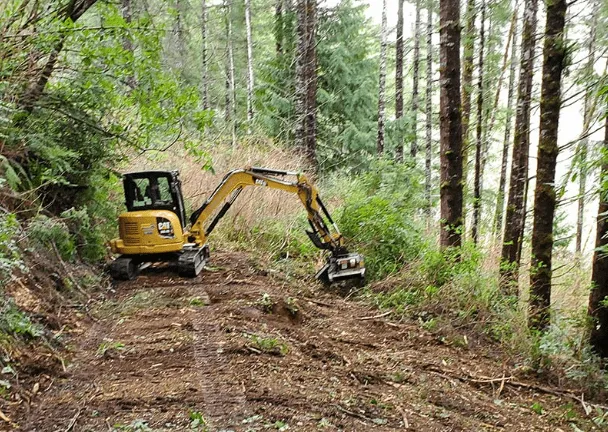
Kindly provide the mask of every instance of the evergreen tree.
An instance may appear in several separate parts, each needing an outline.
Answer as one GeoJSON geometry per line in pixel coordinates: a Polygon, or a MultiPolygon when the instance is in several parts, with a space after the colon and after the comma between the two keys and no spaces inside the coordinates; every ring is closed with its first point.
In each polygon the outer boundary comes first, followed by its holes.
{"type": "Polygon", "coordinates": [[[608,357],[608,308],[606,302],[608,295],[608,257],[606,253],[608,246],[608,116],[605,118],[605,133],[602,150],[599,185],[600,195],[597,221],[595,247],[592,264],[592,287],[589,298],[588,313],[593,320],[590,333],[590,343],[596,353],[604,357],[608,357]]]}
{"type": "Polygon", "coordinates": [[[543,74],[540,109],[541,113],[537,164],[536,185],[534,199],[534,215],[532,237],[532,258],[530,274],[530,305],[529,324],[532,329],[544,330],[550,324],[551,287],[553,240],[553,228],[556,204],[555,173],[559,150],[557,141],[561,102],[561,87],[562,75],[565,65],[567,50],[564,34],[567,0],[558,0],[547,5],[544,49],[543,74]]]}
{"type": "Polygon", "coordinates": [[[416,11],[414,27],[414,40],[413,63],[412,92],[411,113],[412,111],[411,130],[410,135],[412,140],[411,145],[410,155],[414,161],[418,151],[417,128],[419,98],[418,94],[420,61],[420,19],[421,11],[420,0],[416,0],[416,11]]]}
{"type": "Polygon", "coordinates": [[[504,230],[501,263],[501,284],[504,291],[511,294],[516,294],[521,245],[525,223],[525,199],[527,192],[530,131],[530,117],[536,41],[536,33],[538,0],[525,0],[520,61],[520,68],[512,159],[507,206],[505,217],[506,222],[504,230]]]}
{"type": "Polygon", "coordinates": [[[460,5],[459,0],[440,0],[440,80],[441,84],[440,93],[440,113],[441,173],[440,187],[441,213],[441,230],[440,243],[443,248],[461,246],[463,193],[462,180],[462,122],[460,84],[460,5]]]}
{"type": "Polygon", "coordinates": [[[387,4],[386,0],[383,0],[382,7],[382,26],[381,39],[380,62],[379,84],[378,107],[378,123],[377,146],[377,151],[378,155],[382,155],[384,153],[385,141],[385,117],[386,101],[385,96],[386,74],[386,65],[387,37],[388,33],[387,22],[387,14],[386,10],[387,4]]]}
{"type": "MultiPolygon", "coordinates": [[[[403,116],[403,57],[404,53],[403,32],[404,19],[403,16],[403,8],[404,0],[398,0],[398,11],[397,32],[395,60],[396,66],[395,70],[396,74],[395,79],[395,117],[398,124],[398,132],[397,144],[395,152],[395,157],[398,162],[403,161],[403,138],[401,132],[401,124],[403,116]]],[[[414,67],[414,83],[413,100],[417,100],[417,88],[418,56],[415,52],[414,67]]],[[[416,156],[416,145],[414,140],[412,146],[412,157],[416,156]]],[[[417,24],[420,16],[419,9],[417,6],[417,24]]],[[[416,44],[418,43],[417,39],[416,44]]]]}
{"type": "Polygon", "coordinates": [[[430,222],[432,209],[431,192],[432,185],[431,180],[432,146],[432,122],[433,115],[432,108],[433,56],[433,47],[432,43],[433,29],[433,17],[432,4],[431,0],[427,0],[426,51],[426,85],[425,108],[425,132],[426,137],[425,152],[425,197],[427,226],[430,226],[430,222]]]}
{"type": "MultiPolygon", "coordinates": [[[[501,162],[501,167],[494,222],[494,234],[500,236],[503,225],[504,208],[504,204],[507,174],[508,158],[509,147],[511,135],[512,119],[512,110],[515,86],[516,61],[517,39],[517,19],[518,13],[517,8],[514,9],[511,27],[511,48],[507,100],[505,124],[501,162]]],[[[499,91],[495,99],[495,107],[498,107],[499,91]]]]}
{"type": "Polygon", "coordinates": [[[478,74],[477,99],[477,112],[475,166],[473,207],[472,238],[474,243],[478,244],[478,238],[479,222],[481,210],[481,198],[482,168],[482,148],[484,144],[483,135],[483,121],[485,117],[483,112],[484,100],[484,85],[483,81],[484,73],[485,26],[486,10],[485,0],[481,0],[481,15],[479,37],[479,51],[478,74]]]}

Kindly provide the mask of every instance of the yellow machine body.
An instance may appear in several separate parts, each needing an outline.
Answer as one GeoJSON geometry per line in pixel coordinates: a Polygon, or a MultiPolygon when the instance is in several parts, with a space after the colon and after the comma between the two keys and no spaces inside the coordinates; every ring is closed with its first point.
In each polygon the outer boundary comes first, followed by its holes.
{"type": "Polygon", "coordinates": [[[167,210],[142,210],[122,213],[119,217],[119,238],[111,240],[110,246],[113,253],[125,255],[134,255],[157,254],[180,252],[185,242],[183,229],[176,214],[167,210]]]}

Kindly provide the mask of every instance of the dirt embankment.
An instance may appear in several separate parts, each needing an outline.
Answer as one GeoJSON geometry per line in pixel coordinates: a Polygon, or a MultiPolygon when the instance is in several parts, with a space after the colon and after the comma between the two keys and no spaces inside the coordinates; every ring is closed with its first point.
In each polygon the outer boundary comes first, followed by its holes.
{"type": "Polygon", "coordinates": [[[62,375],[47,378],[28,404],[22,404],[9,414],[24,431],[183,431],[188,430],[231,431],[296,430],[390,431],[399,430],[426,431],[545,431],[572,430],[570,423],[576,423],[581,430],[591,430],[590,423],[571,401],[539,390],[536,383],[510,377],[513,369],[493,347],[473,347],[450,343],[424,330],[414,321],[397,322],[366,304],[325,292],[311,282],[292,283],[255,268],[246,253],[217,253],[212,259],[213,268],[193,280],[179,279],[172,271],[148,271],[136,281],[119,284],[96,301],[92,314],[95,318],[73,340],[74,357],[62,375]]]}

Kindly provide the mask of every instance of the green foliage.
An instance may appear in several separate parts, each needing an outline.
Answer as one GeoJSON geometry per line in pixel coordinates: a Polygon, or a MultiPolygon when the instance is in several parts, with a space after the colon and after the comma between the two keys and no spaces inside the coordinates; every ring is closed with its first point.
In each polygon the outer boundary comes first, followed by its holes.
{"type": "Polygon", "coordinates": [[[271,313],[275,305],[275,301],[272,298],[268,293],[263,293],[262,297],[255,303],[266,313],[271,313]]]}
{"type": "Polygon", "coordinates": [[[197,307],[202,307],[207,305],[207,303],[201,298],[197,296],[192,298],[188,301],[189,305],[197,307]]]}
{"type": "Polygon", "coordinates": [[[74,24],[39,3],[23,5],[27,10],[20,10],[16,0],[9,0],[9,4],[0,12],[6,25],[1,32],[9,37],[0,40],[0,51],[6,54],[0,64],[0,96],[4,102],[0,107],[0,135],[4,152],[0,159],[0,187],[8,187],[26,197],[32,208],[44,207],[46,217],[38,216],[30,225],[29,234],[36,244],[48,247],[55,244],[64,259],[74,259],[77,254],[86,261],[97,261],[106,253],[104,243],[115,231],[115,222],[121,198],[117,198],[118,179],[113,170],[118,168],[127,154],[159,151],[178,141],[192,157],[207,163],[207,153],[200,144],[202,133],[213,121],[213,113],[200,108],[199,92],[196,86],[181,82],[181,77],[164,67],[163,48],[164,21],[156,16],[156,7],[167,8],[164,4],[154,5],[151,11],[139,9],[130,23],[126,22],[118,5],[99,1],[74,24]],[[52,76],[30,111],[18,102],[28,88],[33,86],[39,71],[22,69],[33,52],[42,66],[59,45],[63,48],[52,76]],[[24,32],[28,37],[13,37],[24,32]],[[129,49],[126,40],[136,49],[129,49]],[[30,15],[38,19],[27,20],[30,15]]]}
{"type": "Polygon", "coordinates": [[[423,328],[436,329],[445,319],[453,326],[478,331],[497,341],[504,343],[507,347],[527,349],[525,342],[528,336],[524,317],[516,306],[515,299],[502,293],[498,283],[498,274],[484,269],[485,263],[484,255],[472,244],[466,242],[460,250],[441,251],[429,247],[419,259],[407,266],[391,280],[390,290],[374,295],[374,299],[380,308],[392,308],[399,313],[406,313],[418,318],[423,328]]]}
{"type": "Polygon", "coordinates": [[[340,212],[338,223],[344,235],[352,245],[351,249],[364,253],[368,275],[372,279],[378,279],[395,272],[422,255],[427,247],[422,235],[422,227],[419,216],[421,199],[419,176],[416,170],[407,166],[384,161],[373,163],[371,171],[354,178],[343,178],[334,195],[339,193],[346,202],[340,212]]]}
{"type": "Polygon", "coordinates": [[[0,298],[0,331],[6,334],[22,338],[26,340],[34,339],[43,335],[43,330],[39,325],[32,323],[29,317],[23,312],[19,310],[12,300],[0,298]]]}
{"type": "MultiPolygon", "coordinates": [[[[318,119],[319,159],[326,170],[369,163],[376,150],[378,83],[378,63],[371,53],[376,52],[379,38],[374,27],[366,16],[366,6],[350,0],[340,2],[331,13],[321,14],[319,21],[319,34],[318,57],[319,67],[318,100],[319,108],[318,119]]],[[[387,134],[392,137],[392,133],[387,134]]]]}
{"type": "MultiPolygon", "coordinates": [[[[89,262],[94,262],[100,260],[106,253],[106,249],[104,245],[106,238],[103,231],[98,224],[97,227],[87,208],[84,207],[78,210],[72,208],[64,212],[60,215],[65,221],[80,257],[89,262]]],[[[116,218],[112,218],[111,223],[115,223],[116,218]]]]}
{"type": "Polygon", "coordinates": [[[245,337],[250,340],[253,349],[261,352],[270,354],[284,356],[288,354],[289,348],[286,343],[282,342],[275,338],[271,337],[263,337],[258,335],[252,334],[244,334],[245,337]]]}
{"type": "Polygon", "coordinates": [[[26,270],[25,266],[21,258],[21,251],[18,245],[16,238],[19,232],[19,226],[15,214],[7,214],[1,213],[0,216],[0,286],[10,277],[11,273],[14,269],[26,270]]]}
{"type": "Polygon", "coordinates": [[[261,218],[252,228],[245,222],[237,220],[232,224],[220,224],[215,235],[216,239],[221,238],[225,242],[233,242],[235,247],[251,251],[255,251],[270,255],[271,259],[276,262],[287,258],[304,262],[310,261],[319,252],[310,241],[305,232],[307,225],[305,214],[301,213],[294,221],[284,218],[279,219],[261,218]]]}
{"type": "Polygon", "coordinates": [[[539,415],[542,415],[544,411],[542,405],[538,402],[536,402],[530,407],[532,411],[539,415]]]}
{"type": "Polygon", "coordinates": [[[108,340],[104,340],[99,346],[96,353],[98,357],[104,357],[108,355],[116,352],[120,352],[124,351],[125,347],[123,343],[116,341],[108,340]]]}
{"type": "Polygon", "coordinates": [[[58,218],[54,218],[43,215],[39,215],[31,220],[27,230],[29,239],[38,246],[51,249],[56,248],[62,259],[66,260],[70,260],[74,257],[76,250],[76,246],[65,221],[58,218]]]}
{"type": "Polygon", "coordinates": [[[199,430],[207,430],[207,422],[202,413],[201,413],[197,411],[192,411],[189,413],[190,425],[190,429],[199,430]]]}

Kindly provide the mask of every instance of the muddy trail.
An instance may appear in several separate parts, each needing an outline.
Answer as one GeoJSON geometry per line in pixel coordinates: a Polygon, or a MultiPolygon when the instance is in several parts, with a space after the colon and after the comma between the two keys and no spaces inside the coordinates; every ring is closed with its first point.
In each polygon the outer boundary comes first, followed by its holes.
{"type": "Polygon", "coordinates": [[[583,431],[591,429],[569,399],[545,393],[539,384],[521,377],[510,379],[513,368],[494,347],[455,345],[421,328],[416,321],[391,321],[389,316],[362,301],[340,297],[309,281],[291,282],[257,269],[254,262],[244,253],[221,252],[213,255],[212,268],[194,280],[180,279],[168,269],[147,271],[135,281],[119,283],[92,307],[93,319],[73,339],[73,357],[64,374],[46,379],[25,410],[13,417],[24,431],[184,431],[189,430],[232,431],[295,430],[391,431],[398,430],[427,431],[570,431],[573,420],[583,431]]]}

